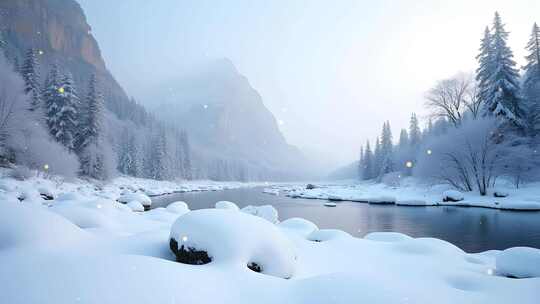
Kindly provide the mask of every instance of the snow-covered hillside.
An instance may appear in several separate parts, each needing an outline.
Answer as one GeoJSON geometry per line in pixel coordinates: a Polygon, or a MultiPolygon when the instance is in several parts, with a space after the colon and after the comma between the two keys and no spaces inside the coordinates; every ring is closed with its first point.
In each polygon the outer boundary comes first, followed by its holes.
{"type": "MultiPolygon", "coordinates": [[[[0,204],[0,293],[5,303],[218,303],[432,303],[518,303],[538,303],[540,286],[540,249],[518,248],[469,255],[451,244],[441,240],[429,238],[415,239],[399,233],[371,233],[361,240],[339,230],[319,230],[315,224],[299,218],[276,220],[267,213],[254,207],[240,211],[230,202],[220,202],[217,209],[190,211],[184,203],[176,202],[166,208],[158,208],[145,212],[135,212],[114,199],[123,192],[150,187],[147,181],[117,179],[112,184],[99,187],[82,183],[55,184],[49,180],[35,179],[23,182],[3,178],[0,204]],[[177,252],[181,246],[206,252],[211,262],[203,265],[190,265],[177,262],[171,249],[170,238],[175,238],[177,252]]],[[[132,200],[146,199],[141,192],[139,196],[131,196],[132,200]]]]}

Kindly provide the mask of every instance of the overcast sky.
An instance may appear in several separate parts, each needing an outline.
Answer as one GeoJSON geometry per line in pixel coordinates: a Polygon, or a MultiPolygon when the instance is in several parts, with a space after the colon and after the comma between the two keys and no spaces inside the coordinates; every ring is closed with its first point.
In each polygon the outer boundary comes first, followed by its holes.
{"type": "Polygon", "coordinates": [[[426,113],[422,108],[424,92],[438,79],[450,76],[460,71],[472,71],[476,65],[475,58],[484,27],[492,22],[494,10],[499,11],[510,32],[510,43],[519,64],[523,64],[524,48],[533,23],[540,20],[540,1],[473,1],[469,0],[437,1],[418,0],[412,1],[332,1],[296,0],[270,1],[194,0],[190,1],[170,0],[80,0],[109,68],[129,93],[135,97],[144,95],[145,90],[182,72],[184,63],[205,58],[229,57],[262,96],[265,104],[282,123],[280,127],[289,143],[336,164],[344,164],[357,157],[360,143],[377,136],[384,120],[390,120],[396,138],[400,127],[406,127],[411,112],[426,113]]]}

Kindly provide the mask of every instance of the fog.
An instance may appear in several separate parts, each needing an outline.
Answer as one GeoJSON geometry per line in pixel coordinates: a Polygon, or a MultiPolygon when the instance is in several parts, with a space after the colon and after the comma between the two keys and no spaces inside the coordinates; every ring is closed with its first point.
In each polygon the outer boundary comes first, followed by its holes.
{"type": "MultiPolygon", "coordinates": [[[[540,1],[399,1],[226,1],[126,0],[120,1],[98,0],[80,0],[109,68],[129,94],[137,98],[143,97],[149,89],[184,72],[192,63],[214,58],[228,57],[262,96],[265,104],[280,122],[280,128],[288,141],[312,157],[317,157],[333,166],[346,164],[357,157],[360,143],[379,135],[383,121],[390,120],[396,140],[400,127],[407,127],[411,111],[425,116],[423,95],[436,80],[453,75],[459,71],[473,71],[476,66],[475,55],[485,26],[491,23],[494,10],[499,10],[510,32],[509,42],[518,63],[523,64],[524,47],[534,21],[530,12],[540,12],[540,1]]],[[[156,102],[144,97],[144,102],[156,102]]]]}

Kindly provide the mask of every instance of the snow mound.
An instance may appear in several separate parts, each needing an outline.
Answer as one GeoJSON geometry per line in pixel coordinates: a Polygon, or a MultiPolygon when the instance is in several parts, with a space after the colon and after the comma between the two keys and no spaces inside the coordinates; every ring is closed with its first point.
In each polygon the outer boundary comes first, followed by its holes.
{"type": "Polygon", "coordinates": [[[144,217],[150,220],[161,222],[170,223],[172,224],[178,217],[182,215],[182,214],[173,213],[166,209],[167,208],[160,207],[158,208],[152,209],[142,214],[144,217]]]}
{"type": "Polygon", "coordinates": [[[50,210],[64,217],[74,224],[81,228],[87,229],[88,228],[116,228],[120,225],[116,220],[115,215],[123,210],[117,207],[118,203],[110,200],[102,199],[96,199],[90,200],[76,202],[65,200],[67,201],[57,201],[50,209],[50,210]]]}
{"type": "Polygon", "coordinates": [[[82,199],[82,196],[80,195],[76,192],[65,192],[67,193],[62,193],[58,195],[58,196],[55,200],[55,202],[74,201],[78,201],[82,199]]]}
{"type": "Polygon", "coordinates": [[[265,274],[283,278],[290,278],[294,273],[296,261],[296,255],[291,242],[276,226],[263,219],[240,212],[231,212],[227,210],[215,209],[203,209],[190,212],[178,218],[172,226],[170,236],[170,248],[176,255],[178,261],[190,264],[203,264],[210,263],[229,267],[249,269],[265,274]]]}
{"type": "Polygon", "coordinates": [[[456,190],[448,190],[443,192],[443,202],[458,202],[464,200],[464,194],[456,190]]]}
{"type": "Polygon", "coordinates": [[[249,205],[241,209],[242,212],[263,218],[271,223],[276,224],[279,222],[278,216],[278,212],[274,207],[270,205],[266,205],[256,206],[249,205]]]}
{"type": "Polygon", "coordinates": [[[520,278],[540,277],[540,249],[525,247],[514,247],[505,250],[496,255],[496,269],[498,274],[511,277],[520,278]]]}
{"type": "Polygon", "coordinates": [[[413,238],[407,235],[401,233],[393,232],[373,232],[364,236],[364,239],[373,240],[371,241],[388,242],[399,242],[408,240],[412,240],[413,238]]]}
{"type": "Polygon", "coordinates": [[[239,211],[240,210],[238,206],[234,203],[229,201],[219,201],[215,203],[215,208],[218,209],[223,209],[235,211],[239,211]]]}
{"type": "Polygon", "coordinates": [[[382,196],[380,197],[369,198],[368,200],[368,203],[373,204],[395,204],[396,200],[396,198],[392,196],[382,196]]]}
{"type": "Polygon", "coordinates": [[[144,211],[144,207],[140,202],[136,201],[132,201],[125,204],[133,211],[138,212],[142,212],[144,211]]]}
{"type": "Polygon", "coordinates": [[[127,193],[120,196],[117,200],[118,201],[122,203],[127,203],[132,201],[136,201],[140,202],[143,206],[147,207],[151,206],[152,202],[150,197],[145,194],[138,192],[134,192],[136,193],[127,193]]]}
{"type": "Polygon", "coordinates": [[[182,215],[190,211],[189,207],[186,202],[181,201],[177,201],[170,204],[166,207],[167,211],[180,215],[182,215]]]}
{"type": "Polygon", "coordinates": [[[320,242],[328,241],[341,238],[352,238],[352,236],[346,232],[336,229],[322,229],[320,230],[316,230],[311,233],[307,236],[307,239],[311,241],[320,242]]]}
{"type": "Polygon", "coordinates": [[[14,204],[7,202],[1,202],[2,211],[0,213],[0,221],[1,225],[0,234],[0,250],[15,247],[42,245],[54,248],[60,245],[81,239],[87,236],[82,230],[65,219],[45,209],[28,208],[22,204],[14,204]]]}
{"type": "Polygon", "coordinates": [[[318,229],[318,227],[313,223],[309,221],[302,218],[291,218],[282,222],[277,225],[281,228],[285,229],[303,237],[307,237],[309,234],[318,229]]]}
{"type": "Polygon", "coordinates": [[[417,238],[394,243],[395,248],[398,252],[410,254],[431,256],[435,254],[438,255],[456,256],[460,256],[465,254],[465,252],[456,246],[446,241],[434,238],[417,238]]]}

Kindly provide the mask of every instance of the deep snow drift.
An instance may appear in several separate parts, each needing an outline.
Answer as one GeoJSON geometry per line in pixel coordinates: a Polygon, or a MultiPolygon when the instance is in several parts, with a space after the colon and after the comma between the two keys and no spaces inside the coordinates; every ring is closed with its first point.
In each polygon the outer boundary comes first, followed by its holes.
{"type": "Polygon", "coordinates": [[[537,303],[540,298],[540,274],[538,270],[540,250],[531,248],[517,248],[473,254],[467,254],[452,244],[433,238],[413,238],[397,233],[371,233],[361,240],[339,230],[319,230],[315,224],[299,218],[277,220],[271,208],[239,210],[230,202],[216,204],[221,208],[190,211],[185,202],[176,202],[166,207],[144,212],[135,212],[128,206],[115,201],[122,193],[80,185],[47,185],[47,180],[20,182],[3,180],[0,201],[0,290],[2,303],[134,303],[394,303],[537,303]],[[170,248],[170,238],[191,247],[207,251],[213,261],[203,265],[179,264],[170,248]],[[56,200],[43,200],[39,187],[49,188],[56,200]]]}

